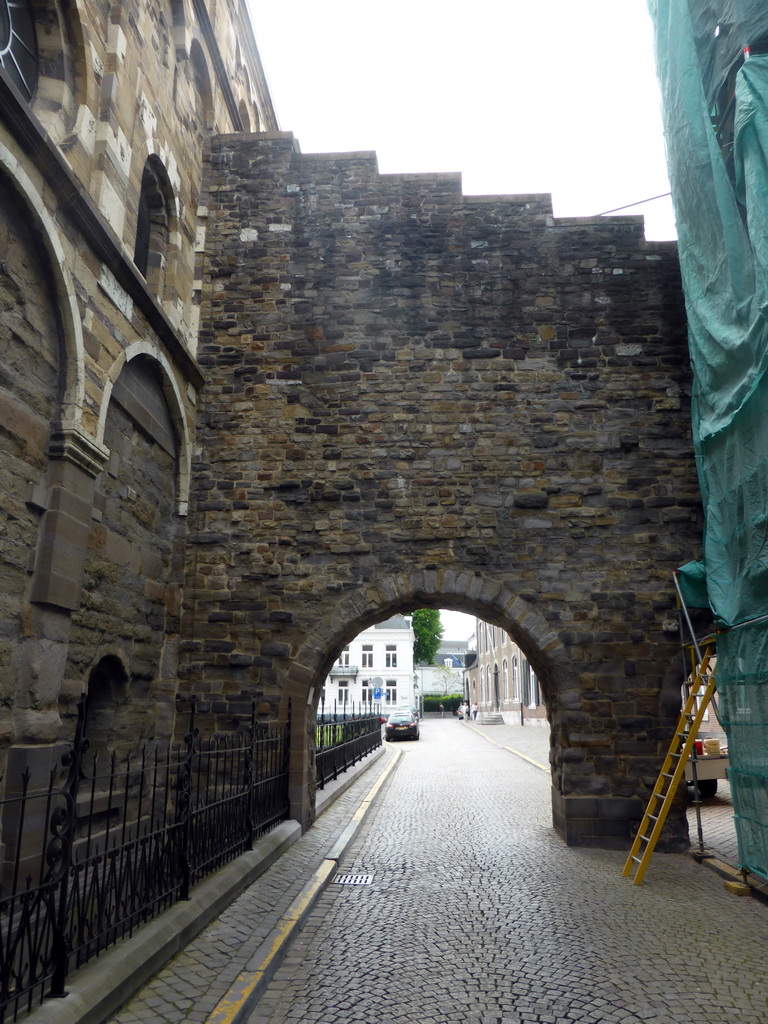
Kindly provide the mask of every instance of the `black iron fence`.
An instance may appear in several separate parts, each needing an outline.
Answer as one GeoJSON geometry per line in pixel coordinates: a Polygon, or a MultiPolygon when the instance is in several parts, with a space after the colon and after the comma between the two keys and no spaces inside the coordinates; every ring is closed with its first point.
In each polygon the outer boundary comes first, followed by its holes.
{"type": "Polygon", "coordinates": [[[381,745],[382,722],[379,708],[368,703],[356,705],[346,702],[342,705],[335,705],[327,711],[324,704],[319,709],[316,730],[316,779],[318,788],[322,789],[328,781],[333,780],[381,745]]]}
{"type": "Polygon", "coordinates": [[[63,995],[67,974],[177,901],[188,898],[190,889],[206,875],[251,847],[254,839],[288,816],[288,725],[257,724],[254,700],[250,724],[240,732],[203,738],[196,729],[194,700],[182,745],[144,752],[121,763],[89,754],[82,708],[75,741],[43,787],[31,785],[29,771],[22,776],[16,793],[7,792],[0,802],[2,833],[2,885],[0,889],[0,1021],[14,1019],[47,996],[63,995]]]}

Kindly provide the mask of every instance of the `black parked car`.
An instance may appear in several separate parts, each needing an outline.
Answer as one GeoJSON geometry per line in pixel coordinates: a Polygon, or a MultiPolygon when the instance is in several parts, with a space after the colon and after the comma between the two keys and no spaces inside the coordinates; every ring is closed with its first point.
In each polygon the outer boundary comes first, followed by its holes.
{"type": "Polygon", "coordinates": [[[394,739],[403,739],[407,738],[419,740],[419,723],[415,716],[409,711],[398,710],[391,713],[385,727],[385,737],[388,742],[394,739]]]}

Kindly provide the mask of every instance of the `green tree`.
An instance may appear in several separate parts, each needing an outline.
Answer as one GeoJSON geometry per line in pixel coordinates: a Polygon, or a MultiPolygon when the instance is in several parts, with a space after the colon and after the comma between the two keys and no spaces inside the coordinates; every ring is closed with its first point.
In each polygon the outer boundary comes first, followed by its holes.
{"type": "Polygon", "coordinates": [[[439,610],[431,609],[421,609],[413,612],[412,619],[412,624],[415,636],[413,648],[414,664],[433,664],[435,654],[441,642],[443,634],[443,626],[441,622],[439,610]]]}

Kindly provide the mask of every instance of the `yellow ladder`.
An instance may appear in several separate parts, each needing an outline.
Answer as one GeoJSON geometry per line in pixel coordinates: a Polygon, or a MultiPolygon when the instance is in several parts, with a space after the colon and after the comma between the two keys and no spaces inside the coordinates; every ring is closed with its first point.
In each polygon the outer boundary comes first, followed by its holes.
{"type": "Polygon", "coordinates": [[[641,883],[670,808],[678,785],[682,777],[703,717],[715,690],[715,673],[707,671],[715,650],[711,647],[706,650],[700,663],[696,668],[686,701],[678,721],[673,739],[666,756],[635,839],[623,869],[623,877],[629,877],[634,870],[634,885],[641,883]]]}

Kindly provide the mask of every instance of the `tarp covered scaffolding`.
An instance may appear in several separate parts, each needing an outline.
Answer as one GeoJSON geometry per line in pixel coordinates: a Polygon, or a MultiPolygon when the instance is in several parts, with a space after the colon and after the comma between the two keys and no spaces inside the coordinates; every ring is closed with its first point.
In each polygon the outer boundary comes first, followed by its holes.
{"type": "Polygon", "coordinates": [[[768,6],[765,0],[648,0],[656,30],[657,62],[662,91],[669,163],[679,237],[679,250],[689,324],[689,342],[694,374],[693,429],[705,514],[704,561],[708,602],[723,631],[717,646],[721,719],[728,735],[731,779],[741,866],[768,878],[768,376],[768,6]]]}

